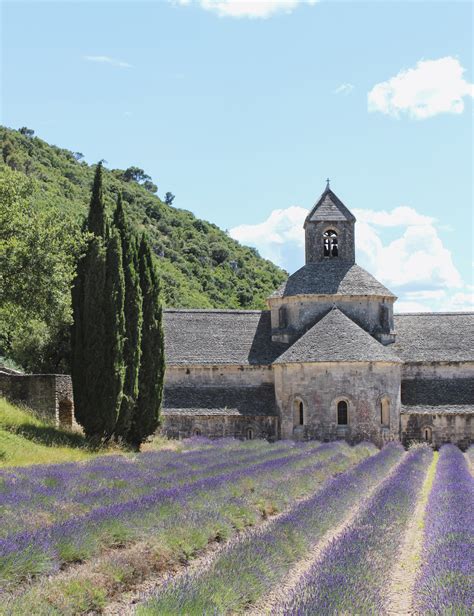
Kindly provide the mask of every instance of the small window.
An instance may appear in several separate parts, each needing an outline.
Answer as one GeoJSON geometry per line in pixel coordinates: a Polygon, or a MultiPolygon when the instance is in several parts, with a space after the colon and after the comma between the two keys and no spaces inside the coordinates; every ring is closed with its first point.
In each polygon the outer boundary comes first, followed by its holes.
{"type": "Polygon", "coordinates": [[[196,429],[193,431],[193,435],[196,436],[201,436],[201,431],[200,429],[196,429]]]}
{"type": "Polygon", "coordinates": [[[279,329],[283,329],[287,327],[287,310],[285,306],[283,306],[279,308],[279,329]]]}
{"type": "Polygon", "coordinates": [[[246,438],[249,440],[253,440],[254,436],[253,429],[251,428],[247,428],[246,433],[246,438]]]}
{"type": "Polygon", "coordinates": [[[323,233],[323,251],[324,257],[338,257],[338,242],[337,233],[333,230],[328,230],[323,233]]]}
{"type": "Polygon", "coordinates": [[[427,427],[423,429],[424,435],[424,440],[431,443],[432,439],[432,431],[430,427],[427,427]]]}
{"type": "Polygon", "coordinates": [[[300,398],[296,398],[293,403],[293,421],[294,427],[301,426],[305,425],[305,413],[304,404],[300,398]]]}
{"type": "Polygon", "coordinates": [[[348,406],[346,401],[339,401],[337,407],[337,421],[338,425],[347,425],[348,423],[348,406]]]}
{"type": "Polygon", "coordinates": [[[390,427],[390,400],[386,397],[381,400],[380,407],[380,419],[382,427],[390,427]]]}

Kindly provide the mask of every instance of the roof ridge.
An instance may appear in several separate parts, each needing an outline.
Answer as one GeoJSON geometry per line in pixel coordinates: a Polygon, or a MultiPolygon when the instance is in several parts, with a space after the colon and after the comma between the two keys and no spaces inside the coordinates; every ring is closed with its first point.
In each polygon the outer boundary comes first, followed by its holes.
{"type": "Polygon", "coordinates": [[[445,312],[433,311],[431,312],[414,312],[398,313],[394,313],[394,316],[400,317],[401,316],[431,316],[435,315],[446,316],[471,315],[474,315],[474,311],[459,311],[445,312]]]}
{"type": "Polygon", "coordinates": [[[233,309],[207,309],[169,308],[165,308],[162,312],[169,313],[208,313],[217,314],[221,313],[228,314],[259,314],[270,311],[266,309],[264,310],[255,310],[233,309]]]}

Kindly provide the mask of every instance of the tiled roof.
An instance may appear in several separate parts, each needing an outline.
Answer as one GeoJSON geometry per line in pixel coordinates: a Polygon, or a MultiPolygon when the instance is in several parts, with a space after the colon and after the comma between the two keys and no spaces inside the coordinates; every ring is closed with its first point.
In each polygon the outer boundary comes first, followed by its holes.
{"type": "Polygon", "coordinates": [[[183,414],[208,415],[212,414],[225,415],[266,416],[276,415],[274,385],[269,383],[253,387],[188,387],[170,386],[165,388],[163,408],[168,415],[176,413],[183,414]]]}
{"type": "Polygon", "coordinates": [[[301,295],[351,295],[372,296],[395,297],[390,291],[360,266],[335,259],[326,261],[307,264],[293,274],[272,294],[271,298],[301,295]]]}
{"type": "Polygon", "coordinates": [[[450,415],[465,414],[474,415],[474,405],[441,405],[435,406],[417,405],[419,406],[402,405],[401,410],[401,414],[416,414],[439,415],[450,415]]]}
{"type": "MultiPolygon", "coordinates": [[[[204,364],[269,365],[282,354],[306,345],[308,332],[289,348],[285,345],[271,342],[270,311],[180,310],[165,310],[164,318],[166,362],[171,365],[204,364]]],[[[363,346],[368,347],[359,351],[360,357],[369,353],[369,345],[379,353],[381,349],[400,358],[405,362],[474,361],[474,313],[420,313],[395,315],[396,343],[385,348],[354,324],[358,331],[358,336],[365,335],[363,346]]],[[[336,341],[339,334],[336,327],[332,332],[331,341],[336,341]]],[[[341,353],[343,348],[339,345],[335,348],[341,353]]],[[[456,401],[450,396],[449,402],[456,401]]],[[[330,345],[324,353],[329,353],[330,345]]]]}
{"type": "Polygon", "coordinates": [[[474,377],[450,378],[428,378],[420,376],[416,378],[403,379],[401,385],[401,403],[412,406],[417,406],[421,404],[432,406],[448,404],[453,405],[474,404],[474,377]]]}
{"type": "Polygon", "coordinates": [[[394,324],[396,339],[392,348],[405,362],[474,361],[474,313],[423,313],[399,314],[394,316],[394,324]]]}
{"type": "Polygon", "coordinates": [[[355,217],[335,194],[331,189],[327,188],[325,190],[306,218],[305,224],[311,221],[348,221],[355,222],[355,217]]]}
{"type": "Polygon", "coordinates": [[[166,360],[168,364],[206,364],[269,365],[281,353],[284,347],[271,341],[270,311],[206,310],[164,310],[165,348],[166,360]]]}
{"type": "Polygon", "coordinates": [[[329,312],[300,338],[275,361],[276,364],[285,363],[312,362],[361,362],[386,361],[399,363],[400,361],[390,348],[382,345],[338,309],[334,308],[329,312]]]}

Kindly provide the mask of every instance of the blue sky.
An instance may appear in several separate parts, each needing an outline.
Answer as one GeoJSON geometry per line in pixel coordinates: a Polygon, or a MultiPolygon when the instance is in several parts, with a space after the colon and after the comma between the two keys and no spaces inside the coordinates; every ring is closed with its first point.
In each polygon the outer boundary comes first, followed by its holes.
{"type": "Polygon", "coordinates": [[[323,190],[328,175],[333,189],[357,216],[358,261],[399,295],[398,310],[465,310],[472,301],[473,250],[472,99],[472,4],[449,2],[307,2],[295,0],[242,1],[238,0],[161,1],[153,2],[2,2],[2,124],[16,128],[25,125],[49,142],[84,153],[89,163],[105,158],[111,168],[138,165],[151,175],[162,195],[169,190],[177,196],[174,204],[213,222],[292,272],[303,263],[301,220],[323,190]]]}

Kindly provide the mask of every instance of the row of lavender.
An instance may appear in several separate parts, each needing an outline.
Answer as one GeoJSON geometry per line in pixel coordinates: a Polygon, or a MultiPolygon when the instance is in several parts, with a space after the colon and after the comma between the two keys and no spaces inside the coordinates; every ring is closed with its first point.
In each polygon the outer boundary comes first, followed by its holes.
{"type": "MultiPolygon", "coordinates": [[[[441,448],[434,482],[426,510],[421,570],[415,585],[414,602],[417,613],[435,615],[455,614],[460,616],[474,613],[474,480],[469,471],[467,460],[458,448],[452,445],[446,445],[441,448]]],[[[472,447],[468,455],[474,452],[472,447]]]]}
{"type": "MultiPolygon", "coordinates": [[[[376,486],[404,456],[404,450],[399,444],[391,443],[380,452],[327,482],[321,491],[297,505],[265,528],[229,544],[207,570],[186,575],[176,580],[171,579],[156,596],[140,607],[137,613],[141,616],[155,614],[222,614],[242,612],[248,605],[257,603],[282,582],[294,564],[304,557],[326,532],[340,523],[345,517],[349,509],[358,503],[362,495],[376,486]]],[[[421,467],[429,457],[428,451],[409,454],[408,461],[401,466],[410,473],[413,459],[421,467]]],[[[403,473],[397,473],[397,477],[403,477],[403,473]]]]}
{"type": "Polygon", "coordinates": [[[207,447],[205,440],[201,450],[195,442],[190,442],[190,449],[182,453],[170,452],[157,452],[141,454],[133,458],[121,456],[104,456],[83,464],[69,464],[45,465],[0,471],[0,510],[2,517],[0,536],[6,537],[14,532],[32,528],[37,524],[44,525],[87,513],[95,507],[124,501],[148,493],[152,490],[168,488],[222,473],[244,463],[256,463],[277,458],[299,456],[303,460],[317,447],[318,443],[296,446],[285,441],[271,446],[263,442],[237,445],[235,440],[228,439],[212,448],[207,447]],[[29,515],[34,507],[34,516],[29,515]]]}
{"type": "MultiPolygon", "coordinates": [[[[248,452],[245,456],[240,449],[221,447],[208,450],[206,456],[197,451],[179,455],[172,462],[176,467],[170,473],[171,486],[162,484],[159,464],[153,465],[153,456],[145,454],[146,460],[140,457],[137,463],[125,465],[126,473],[120,467],[120,460],[101,459],[90,465],[80,465],[88,479],[93,474],[120,482],[120,498],[113,499],[115,487],[107,486],[99,496],[97,486],[93,490],[95,506],[78,517],[74,510],[75,500],[63,500],[61,504],[69,506],[69,516],[55,521],[44,528],[26,528],[20,532],[7,533],[0,543],[0,577],[4,582],[20,580],[25,577],[57,571],[64,563],[87,559],[98,553],[106,546],[121,545],[151,536],[158,538],[171,549],[180,543],[183,532],[193,531],[192,549],[203,547],[210,538],[229,536],[239,523],[243,525],[254,522],[256,513],[255,498],[264,499],[268,485],[272,486],[272,498],[288,499],[295,490],[313,489],[333,473],[344,470],[373,451],[370,447],[349,448],[345,445],[332,443],[321,445],[314,444],[300,445],[262,446],[261,451],[248,452]],[[181,468],[182,456],[198,456],[198,467],[194,476],[188,464],[181,468]],[[148,490],[136,490],[135,484],[141,476],[136,473],[141,467],[146,475],[142,478],[148,490]],[[289,490],[290,478],[299,476],[303,479],[300,487],[297,479],[289,490]],[[150,467],[154,467],[155,483],[150,475],[150,467]],[[216,463],[216,455],[220,459],[225,461],[216,463]],[[313,484],[308,486],[308,476],[313,484]]],[[[38,482],[39,493],[30,492],[30,515],[35,516],[43,498],[48,504],[52,498],[49,489],[56,495],[58,485],[48,486],[38,482]]],[[[71,494],[77,499],[80,473],[74,468],[71,494]]],[[[66,471],[60,487],[67,492],[68,484],[66,471]]],[[[57,465],[54,476],[59,477],[61,470],[57,465]]]]}
{"type": "Polygon", "coordinates": [[[390,572],[394,565],[404,535],[404,531],[416,506],[420,491],[433,455],[429,447],[418,447],[409,451],[403,461],[392,475],[380,486],[361,510],[347,530],[327,548],[323,554],[302,578],[280,612],[286,616],[299,616],[319,614],[386,614],[389,608],[387,593],[390,583],[390,572]]]}

